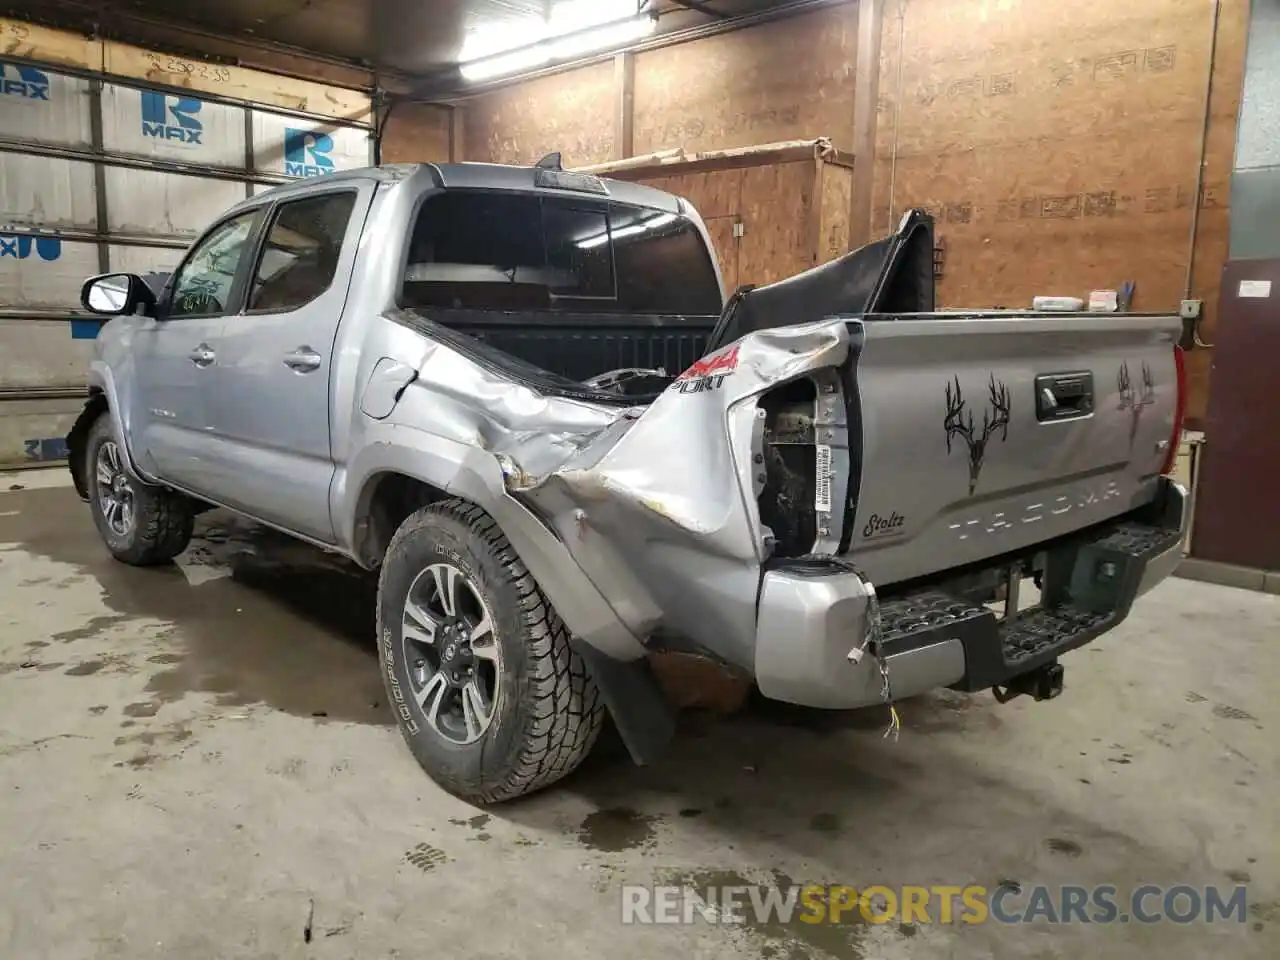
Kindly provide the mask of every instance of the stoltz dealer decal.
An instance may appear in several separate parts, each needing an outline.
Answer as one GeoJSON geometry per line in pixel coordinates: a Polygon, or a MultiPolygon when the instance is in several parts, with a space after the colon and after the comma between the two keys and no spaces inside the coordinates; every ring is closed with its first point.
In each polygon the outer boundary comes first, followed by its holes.
{"type": "Polygon", "coordinates": [[[697,361],[676,379],[675,386],[682,395],[717,390],[721,387],[725,378],[737,370],[739,355],[739,345],[734,345],[726,350],[697,361]]]}
{"type": "Polygon", "coordinates": [[[868,539],[902,533],[905,519],[902,515],[895,511],[888,518],[878,514],[872,514],[862,532],[864,538],[868,539]]]}

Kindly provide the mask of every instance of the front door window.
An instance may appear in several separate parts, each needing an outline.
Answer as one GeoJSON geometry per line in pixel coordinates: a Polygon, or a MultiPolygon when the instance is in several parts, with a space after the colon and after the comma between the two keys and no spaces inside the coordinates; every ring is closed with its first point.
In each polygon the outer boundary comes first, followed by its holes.
{"type": "Polygon", "coordinates": [[[258,211],[250,211],[224,221],[199,242],[176,275],[168,314],[169,318],[223,315],[229,308],[238,267],[248,245],[258,211]]]}

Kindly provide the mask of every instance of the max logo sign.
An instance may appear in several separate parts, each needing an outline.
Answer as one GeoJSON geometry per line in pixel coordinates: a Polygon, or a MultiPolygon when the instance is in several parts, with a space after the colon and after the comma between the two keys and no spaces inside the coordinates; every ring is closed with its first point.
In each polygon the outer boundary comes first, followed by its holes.
{"type": "Polygon", "coordinates": [[[721,387],[725,378],[737,370],[739,359],[739,346],[735,345],[727,349],[697,361],[676,379],[674,386],[682,395],[717,390],[721,387]]]}
{"type": "Polygon", "coordinates": [[[331,137],[321,132],[286,128],[284,141],[285,155],[285,175],[297,177],[314,177],[334,172],[334,164],[330,155],[334,145],[331,137]]]}
{"type": "Polygon", "coordinates": [[[50,83],[46,74],[36,68],[0,62],[0,94],[10,98],[49,102],[50,98],[50,83]]]}
{"type": "Polygon", "coordinates": [[[47,262],[57,261],[60,257],[62,250],[61,240],[57,238],[41,237],[37,238],[27,235],[0,235],[0,258],[10,257],[24,261],[32,256],[33,248],[38,259],[47,262]]]}
{"type": "Polygon", "coordinates": [[[167,96],[161,93],[141,92],[141,128],[144,136],[189,145],[202,145],[202,125],[197,116],[202,108],[202,101],[192,98],[167,96]]]}

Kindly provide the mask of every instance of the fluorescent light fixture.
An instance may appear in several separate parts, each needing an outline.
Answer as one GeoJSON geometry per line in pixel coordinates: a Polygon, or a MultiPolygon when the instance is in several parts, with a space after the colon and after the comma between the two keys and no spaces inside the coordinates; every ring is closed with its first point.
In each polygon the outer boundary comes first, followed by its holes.
{"type": "Polygon", "coordinates": [[[496,19],[485,17],[478,26],[467,31],[457,62],[464,63],[494,56],[591,28],[633,18],[638,15],[641,4],[634,0],[560,0],[546,5],[546,12],[543,16],[527,15],[496,19]]]}
{"type": "Polygon", "coordinates": [[[504,53],[461,64],[462,77],[469,81],[478,81],[531,70],[553,62],[581,57],[638,41],[651,34],[656,27],[656,21],[650,14],[611,23],[547,40],[504,53]]]}

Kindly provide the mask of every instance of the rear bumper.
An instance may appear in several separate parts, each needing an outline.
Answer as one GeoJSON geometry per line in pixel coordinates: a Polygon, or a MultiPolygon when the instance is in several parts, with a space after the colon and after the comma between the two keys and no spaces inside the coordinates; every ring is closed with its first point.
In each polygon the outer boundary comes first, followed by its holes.
{"type": "Polygon", "coordinates": [[[848,656],[870,636],[887,669],[894,700],[945,687],[974,692],[1005,684],[1096,638],[1123,622],[1135,600],[1174,572],[1180,561],[1188,516],[1188,494],[1179,484],[1163,477],[1157,498],[1142,510],[1038,551],[1047,553],[1042,604],[1003,622],[990,609],[947,594],[944,588],[922,588],[883,599],[850,563],[832,557],[800,561],[766,572],[762,586],[756,637],[755,670],[760,691],[768,698],[819,708],[844,709],[883,703],[879,660],[870,654],[855,664],[848,656]]]}

